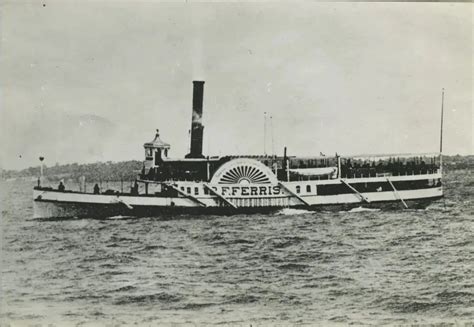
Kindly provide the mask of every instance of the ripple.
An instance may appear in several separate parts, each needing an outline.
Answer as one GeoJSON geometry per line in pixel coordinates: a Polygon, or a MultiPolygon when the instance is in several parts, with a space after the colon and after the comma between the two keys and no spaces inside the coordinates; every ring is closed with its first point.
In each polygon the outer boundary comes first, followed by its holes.
{"type": "Polygon", "coordinates": [[[278,266],[279,269],[284,270],[302,271],[304,271],[310,268],[310,266],[302,264],[288,263],[290,264],[286,264],[278,266]]]}
{"type": "Polygon", "coordinates": [[[162,292],[162,293],[151,294],[143,295],[134,295],[122,296],[117,299],[113,303],[117,305],[140,304],[166,303],[178,302],[182,299],[180,296],[162,292]]]}

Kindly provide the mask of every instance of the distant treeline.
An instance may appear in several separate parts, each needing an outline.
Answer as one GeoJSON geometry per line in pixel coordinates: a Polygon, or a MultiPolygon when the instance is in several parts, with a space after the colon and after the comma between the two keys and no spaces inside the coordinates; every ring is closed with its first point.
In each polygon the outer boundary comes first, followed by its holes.
{"type": "MultiPolygon", "coordinates": [[[[133,181],[141,171],[143,165],[143,161],[134,161],[113,162],[82,164],[73,163],[75,164],[57,165],[49,167],[45,165],[44,169],[44,173],[47,178],[52,181],[63,179],[68,179],[77,180],[83,176],[89,181],[133,181]]],[[[458,155],[454,156],[443,156],[445,170],[474,169],[474,155],[463,156],[458,155]]],[[[36,166],[18,171],[14,170],[2,170],[2,179],[21,178],[39,177],[40,173],[40,166],[36,166]]]]}
{"type": "MultiPolygon", "coordinates": [[[[102,162],[87,164],[77,164],[77,163],[62,165],[57,164],[57,165],[49,167],[45,165],[44,168],[44,174],[48,180],[52,181],[64,179],[65,180],[77,180],[83,176],[85,177],[87,181],[131,181],[137,178],[137,176],[141,171],[144,162],[134,160],[133,161],[113,162],[102,162]]],[[[19,178],[25,178],[38,177],[40,174],[40,166],[37,166],[18,171],[12,170],[2,170],[2,176],[4,179],[19,178]]]]}
{"type": "Polygon", "coordinates": [[[470,169],[474,169],[474,155],[468,155],[464,156],[458,155],[454,155],[456,156],[443,156],[443,167],[447,170],[453,170],[470,169]]]}

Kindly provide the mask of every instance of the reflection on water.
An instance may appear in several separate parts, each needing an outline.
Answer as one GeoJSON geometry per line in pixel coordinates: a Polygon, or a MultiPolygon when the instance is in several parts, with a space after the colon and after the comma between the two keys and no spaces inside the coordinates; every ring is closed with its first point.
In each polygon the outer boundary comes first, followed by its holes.
{"type": "Polygon", "coordinates": [[[335,213],[285,209],[274,215],[191,216],[137,218],[120,216],[103,219],[32,220],[31,184],[24,182],[4,182],[6,196],[3,207],[2,300],[2,323],[75,325],[80,323],[105,324],[137,324],[148,325],[180,323],[261,325],[310,323],[322,325],[335,324],[388,324],[454,322],[471,321],[474,317],[473,217],[470,189],[474,179],[464,180],[462,171],[449,174],[446,185],[446,199],[433,204],[426,210],[386,211],[356,210],[335,213]]]}

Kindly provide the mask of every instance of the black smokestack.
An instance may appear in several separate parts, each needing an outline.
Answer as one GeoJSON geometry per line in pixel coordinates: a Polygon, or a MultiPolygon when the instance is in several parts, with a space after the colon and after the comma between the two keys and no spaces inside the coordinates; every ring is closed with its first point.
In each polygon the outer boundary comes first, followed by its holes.
{"type": "Polygon", "coordinates": [[[202,153],[203,139],[203,130],[204,128],[202,124],[203,104],[203,95],[204,81],[193,81],[193,94],[192,117],[191,134],[190,153],[185,158],[204,158],[202,153]]]}

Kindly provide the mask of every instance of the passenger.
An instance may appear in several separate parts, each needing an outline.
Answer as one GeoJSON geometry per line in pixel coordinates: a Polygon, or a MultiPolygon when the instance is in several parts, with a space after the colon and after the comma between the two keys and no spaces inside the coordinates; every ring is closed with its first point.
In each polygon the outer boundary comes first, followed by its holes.
{"type": "Polygon", "coordinates": [[[94,190],[93,188],[94,194],[100,194],[100,188],[98,184],[96,183],[94,186],[94,190]]]}
{"type": "Polygon", "coordinates": [[[61,182],[60,180],[59,186],[58,184],[58,189],[60,192],[64,192],[65,191],[65,187],[62,180],[61,182]]]}
{"type": "Polygon", "coordinates": [[[148,177],[150,180],[154,180],[155,178],[155,170],[152,168],[151,167],[148,173],[148,177]]]}
{"type": "Polygon", "coordinates": [[[135,182],[131,189],[131,194],[134,195],[138,195],[138,184],[136,180],[135,182]]]}
{"type": "Polygon", "coordinates": [[[427,167],[425,161],[422,160],[420,164],[420,173],[422,174],[426,174],[427,172],[427,167]]]}

